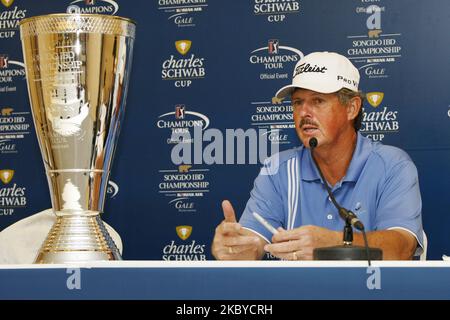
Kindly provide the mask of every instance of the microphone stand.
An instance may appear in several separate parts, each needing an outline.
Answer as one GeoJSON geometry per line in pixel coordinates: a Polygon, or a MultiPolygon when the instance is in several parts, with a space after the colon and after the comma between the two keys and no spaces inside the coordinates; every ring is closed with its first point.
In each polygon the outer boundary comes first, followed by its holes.
{"type": "Polygon", "coordinates": [[[368,260],[369,267],[371,264],[371,259],[376,260],[382,260],[382,250],[378,248],[369,248],[367,238],[364,227],[362,223],[353,212],[342,207],[338,204],[327,182],[324,177],[318,164],[313,155],[313,150],[317,145],[318,143],[316,138],[311,138],[309,142],[311,149],[311,155],[321,177],[330,198],[334,205],[337,209],[341,217],[345,222],[343,233],[343,244],[339,246],[317,248],[313,250],[313,260],[368,260]],[[352,245],[353,241],[353,225],[362,232],[364,239],[365,247],[352,245]]]}
{"type": "Polygon", "coordinates": [[[352,245],[353,241],[353,228],[350,223],[346,222],[343,233],[343,244],[339,246],[317,248],[313,250],[313,259],[316,260],[368,260],[369,266],[371,265],[371,260],[382,260],[382,250],[378,248],[372,248],[368,247],[365,231],[362,230],[366,246],[356,246],[352,245]]]}

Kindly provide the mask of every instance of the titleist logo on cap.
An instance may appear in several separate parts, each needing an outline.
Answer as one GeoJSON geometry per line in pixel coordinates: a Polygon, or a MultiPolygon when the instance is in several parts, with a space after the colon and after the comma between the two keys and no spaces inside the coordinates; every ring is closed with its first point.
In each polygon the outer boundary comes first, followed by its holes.
{"type": "Polygon", "coordinates": [[[295,77],[300,74],[303,73],[313,72],[318,73],[326,73],[324,72],[328,69],[325,67],[320,67],[316,65],[312,66],[308,63],[303,63],[296,67],[293,77],[295,77]]]}

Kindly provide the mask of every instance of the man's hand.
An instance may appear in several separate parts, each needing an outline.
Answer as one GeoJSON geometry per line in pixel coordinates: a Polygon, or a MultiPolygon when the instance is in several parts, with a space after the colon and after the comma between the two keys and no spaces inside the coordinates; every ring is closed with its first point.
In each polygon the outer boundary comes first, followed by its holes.
{"type": "Polygon", "coordinates": [[[272,238],[272,244],[265,245],[264,250],[281,259],[288,260],[313,260],[313,250],[316,248],[333,246],[341,244],[342,240],[342,233],[316,226],[309,225],[286,231],[281,228],[278,229],[279,233],[275,234],[272,238]]]}
{"type": "Polygon", "coordinates": [[[266,243],[266,241],[252,232],[242,228],[242,226],[237,222],[234,210],[231,204],[228,200],[222,202],[223,213],[225,218],[216,229],[212,247],[212,253],[217,260],[254,260],[261,259],[264,252],[263,248],[266,243]]]}

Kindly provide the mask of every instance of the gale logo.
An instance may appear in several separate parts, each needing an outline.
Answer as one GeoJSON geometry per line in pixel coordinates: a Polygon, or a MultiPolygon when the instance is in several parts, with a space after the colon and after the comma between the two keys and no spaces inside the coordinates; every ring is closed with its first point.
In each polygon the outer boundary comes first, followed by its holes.
{"type": "Polygon", "coordinates": [[[188,239],[192,233],[192,226],[183,225],[181,226],[177,226],[176,228],[176,232],[179,238],[183,240],[184,241],[188,239]]]}
{"type": "Polygon", "coordinates": [[[170,80],[174,81],[174,87],[181,88],[188,87],[192,84],[194,80],[205,78],[206,74],[205,67],[205,58],[198,58],[192,52],[189,57],[187,55],[192,47],[192,41],[188,40],[179,40],[175,42],[176,51],[184,58],[177,58],[173,55],[170,55],[170,58],[163,61],[161,75],[163,80],[170,80]]]}
{"type": "Polygon", "coordinates": [[[83,14],[87,13],[96,14],[104,14],[115,15],[119,9],[119,5],[113,0],[76,0],[71,2],[67,8],[66,12],[73,14],[83,14]]]}
{"type": "Polygon", "coordinates": [[[358,68],[359,70],[363,70],[365,75],[369,78],[387,78],[386,72],[386,68],[382,67],[381,67],[380,63],[369,63],[371,64],[364,65],[358,68]]]}
{"type": "Polygon", "coordinates": [[[14,175],[14,170],[8,169],[3,169],[1,170],[0,171],[0,179],[5,185],[9,183],[12,179],[14,175]]]}
{"type": "Polygon", "coordinates": [[[171,14],[167,20],[172,20],[174,24],[178,27],[195,27],[195,22],[193,18],[205,11],[208,6],[207,0],[184,1],[164,0],[158,0],[158,10],[162,10],[166,13],[171,14]]]}
{"type": "Polygon", "coordinates": [[[174,199],[168,202],[174,206],[174,208],[178,210],[178,212],[196,212],[195,206],[194,202],[189,202],[185,201],[190,199],[189,198],[187,197],[182,197],[174,199]]]}
{"type": "Polygon", "coordinates": [[[381,103],[384,97],[384,93],[382,92],[370,92],[366,94],[367,100],[371,106],[375,108],[379,106],[381,103]]]}

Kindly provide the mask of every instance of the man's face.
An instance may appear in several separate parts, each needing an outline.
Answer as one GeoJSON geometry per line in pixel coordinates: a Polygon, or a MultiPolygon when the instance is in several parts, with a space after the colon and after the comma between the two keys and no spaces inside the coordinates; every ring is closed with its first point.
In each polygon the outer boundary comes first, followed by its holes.
{"type": "Polygon", "coordinates": [[[316,137],[320,146],[332,145],[336,143],[343,132],[348,129],[348,126],[352,126],[351,117],[346,106],[342,105],[335,93],[325,94],[305,89],[296,89],[291,97],[293,109],[293,114],[296,131],[298,136],[305,146],[309,146],[309,141],[312,137],[316,137]]]}

